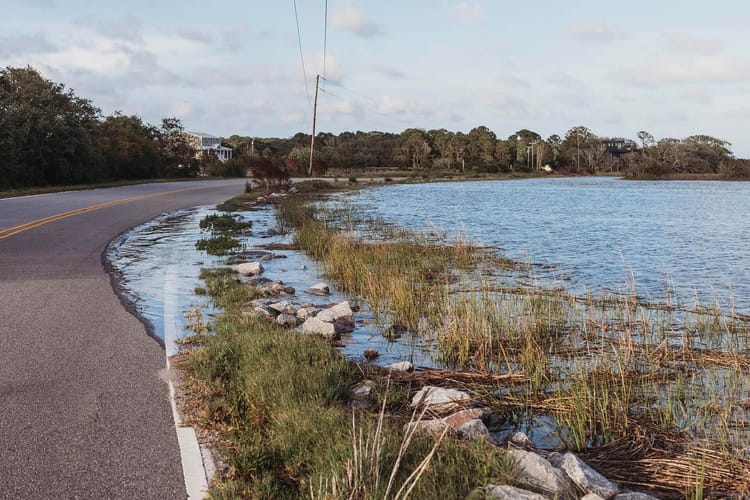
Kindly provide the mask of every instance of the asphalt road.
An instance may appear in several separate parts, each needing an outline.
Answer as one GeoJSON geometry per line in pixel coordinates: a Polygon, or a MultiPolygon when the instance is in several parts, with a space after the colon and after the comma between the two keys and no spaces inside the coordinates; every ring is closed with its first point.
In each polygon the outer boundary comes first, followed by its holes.
{"type": "Polygon", "coordinates": [[[141,322],[127,311],[114,292],[101,257],[109,241],[122,232],[163,212],[222,201],[243,191],[244,180],[154,184],[6,199],[0,199],[0,498],[138,498],[185,498],[186,494],[166,383],[163,379],[165,356],[163,348],[149,336],[141,322]],[[6,229],[34,220],[131,197],[138,199],[68,216],[18,233],[6,229]]]}

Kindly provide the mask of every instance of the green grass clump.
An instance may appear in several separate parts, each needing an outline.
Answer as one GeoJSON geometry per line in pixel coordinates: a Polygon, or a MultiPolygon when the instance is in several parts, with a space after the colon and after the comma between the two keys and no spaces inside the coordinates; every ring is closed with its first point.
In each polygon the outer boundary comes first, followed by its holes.
{"type": "Polygon", "coordinates": [[[294,334],[271,322],[238,314],[247,286],[237,282],[227,268],[201,271],[207,293],[226,310],[216,317],[213,327],[200,337],[201,348],[190,351],[182,361],[187,383],[200,397],[191,418],[196,424],[219,431],[219,446],[230,469],[215,481],[211,493],[212,498],[395,498],[409,487],[413,498],[463,498],[475,488],[492,481],[513,482],[514,468],[502,449],[481,441],[463,442],[448,436],[440,440],[428,436],[414,435],[406,447],[401,422],[395,421],[383,413],[353,412],[346,406],[350,389],[361,371],[320,338],[294,334]],[[412,472],[420,470],[421,474],[410,479],[412,472]],[[421,465],[432,454],[429,466],[421,465]]]}
{"type": "Polygon", "coordinates": [[[214,255],[221,256],[229,254],[232,250],[241,246],[241,244],[238,240],[228,235],[223,234],[216,236],[204,239],[199,239],[195,245],[198,250],[205,251],[209,254],[214,255]]]}
{"type": "Polygon", "coordinates": [[[310,193],[314,192],[327,191],[332,189],[333,187],[332,183],[324,180],[316,179],[308,180],[293,183],[295,184],[292,186],[300,193],[310,193]]]}
{"type": "Polygon", "coordinates": [[[199,227],[203,230],[207,230],[216,233],[239,233],[248,230],[252,227],[252,223],[249,221],[242,221],[233,215],[229,214],[210,214],[203,218],[199,223],[199,227]]]}

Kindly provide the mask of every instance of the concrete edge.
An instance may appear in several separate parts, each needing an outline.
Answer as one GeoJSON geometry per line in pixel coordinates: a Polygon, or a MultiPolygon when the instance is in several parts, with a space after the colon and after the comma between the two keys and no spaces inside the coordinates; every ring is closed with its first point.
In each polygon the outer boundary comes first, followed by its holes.
{"type": "MultiPolygon", "coordinates": [[[[206,498],[208,494],[208,483],[214,470],[213,463],[209,450],[201,450],[194,427],[182,426],[182,419],[177,408],[176,397],[176,389],[170,376],[168,381],[170,400],[181,459],[187,498],[192,500],[206,498]]],[[[171,361],[167,355],[166,360],[167,370],[171,374],[171,361]]]]}

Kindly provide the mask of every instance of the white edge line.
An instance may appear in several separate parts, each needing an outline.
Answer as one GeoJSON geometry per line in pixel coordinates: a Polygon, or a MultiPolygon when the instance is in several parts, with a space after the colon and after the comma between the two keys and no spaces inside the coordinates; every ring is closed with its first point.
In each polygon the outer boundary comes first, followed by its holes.
{"type": "Polygon", "coordinates": [[[164,328],[165,353],[170,401],[180,454],[185,485],[188,499],[193,500],[206,498],[208,494],[208,476],[194,427],[184,426],[176,404],[176,391],[172,378],[172,370],[170,355],[175,353],[175,340],[176,336],[175,317],[177,310],[175,291],[174,267],[170,265],[166,272],[164,287],[164,313],[163,317],[164,328]]]}

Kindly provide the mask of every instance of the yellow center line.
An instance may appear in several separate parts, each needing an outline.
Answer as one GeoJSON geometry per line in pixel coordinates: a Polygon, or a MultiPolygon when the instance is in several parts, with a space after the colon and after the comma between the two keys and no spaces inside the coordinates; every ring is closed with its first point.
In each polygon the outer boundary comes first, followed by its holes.
{"type": "Polygon", "coordinates": [[[80,208],[34,220],[11,227],[0,230],[0,240],[8,238],[43,225],[74,216],[83,214],[98,210],[123,204],[160,196],[195,190],[205,189],[217,186],[200,186],[198,187],[184,188],[136,196],[120,199],[80,208]]]}

